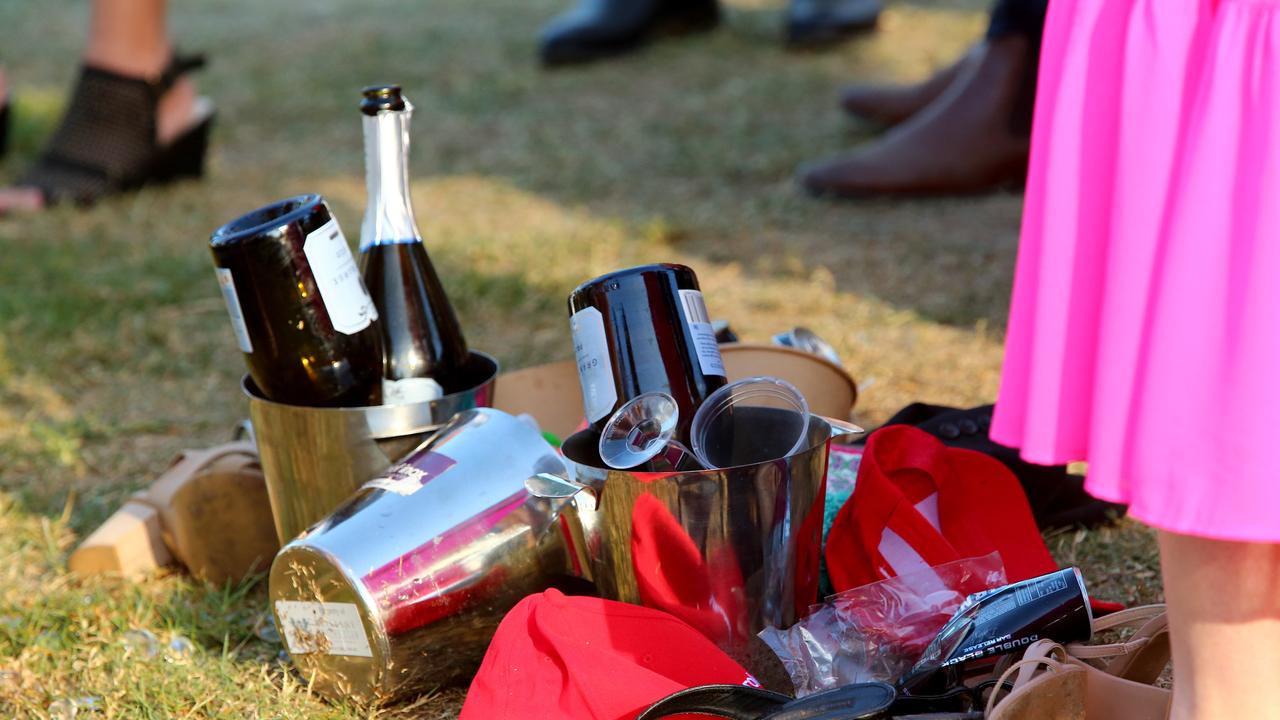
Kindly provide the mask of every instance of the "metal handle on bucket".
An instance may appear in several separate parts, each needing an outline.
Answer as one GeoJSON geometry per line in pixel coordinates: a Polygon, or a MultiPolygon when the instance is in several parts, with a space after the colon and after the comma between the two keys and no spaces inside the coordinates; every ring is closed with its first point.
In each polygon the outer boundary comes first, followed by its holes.
{"type": "Polygon", "coordinates": [[[533,496],[546,499],[563,499],[572,498],[581,492],[586,491],[598,503],[599,498],[594,488],[558,474],[550,472],[540,472],[525,479],[525,488],[533,496]]]}
{"type": "Polygon", "coordinates": [[[830,417],[817,415],[830,426],[831,430],[829,439],[834,442],[844,442],[856,439],[866,434],[865,430],[859,426],[849,422],[835,419],[830,417]]]}

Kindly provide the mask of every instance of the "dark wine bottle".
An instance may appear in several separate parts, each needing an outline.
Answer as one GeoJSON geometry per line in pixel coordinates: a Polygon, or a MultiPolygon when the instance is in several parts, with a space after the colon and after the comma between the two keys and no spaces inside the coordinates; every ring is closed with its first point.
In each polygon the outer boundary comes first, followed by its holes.
{"type": "Polygon", "coordinates": [[[658,391],[672,395],[679,407],[679,421],[675,438],[687,444],[689,425],[698,406],[712,392],[726,383],[726,372],[696,276],[689,267],[673,264],[656,264],[616,271],[579,286],[569,297],[570,322],[587,418],[593,431],[599,432],[612,414],[628,400],[643,393],[658,391]]]}
{"type": "Polygon", "coordinates": [[[377,312],[358,272],[351,250],[330,210],[319,195],[304,195],[283,200],[246,214],[215,230],[209,242],[215,269],[237,339],[255,385],[268,400],[301,406],[344,407],[380,404],[382,352],[377,326],[377,312]]]}
{"type": "Polygon", "coordinates": [[[408,190],[408,126],[412,109],[395,85],[365,87],[362,102],[368,202],[361,230],[361,271],[380,315],[384,357],[383,399],[386,404],[421,402],[468,389],[463,368],[469,352],[455,313],[425,249],[415,220],[408,190]]]}

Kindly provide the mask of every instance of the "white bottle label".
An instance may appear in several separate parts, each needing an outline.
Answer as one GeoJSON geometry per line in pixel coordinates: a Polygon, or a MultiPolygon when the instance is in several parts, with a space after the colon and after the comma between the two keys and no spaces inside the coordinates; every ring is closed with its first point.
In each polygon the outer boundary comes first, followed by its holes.
{"type": "Polygon", "coordinates": [[[679,291],[684,311],[684,314],[694,340],[695,350],[702,372],[706,375],[715,375],[727,377],[715,331],[711,323],[701,291],[683,289],[679,291]]]}
{"type": "Polygon", "coordinates": [[[361,277],[350,248],[335,219],[331,219],[328,223],[308,234],[304,242],[304,253],[310,265],[318,288],[335,330],[349,335],[357,333],[368,327],[379,316],[361,277]]]}
{"type": "Polygon", "coordinates": [[[280,630],[289,651],[293,655],[313,653],[344,656],[372,657],[371,648],[357,606],[352,603],[332,603],[276,600],[275,604],[276,614],[280,621],[280,630]]]}
{"type": "Polygon", "coordinates": [[[444,393],[442,386],[433,378],[406,378],[398,380],[383,378],[383,405],[391,405],[424,402],[437,399],[443,397],[444,393]]]}
{"type": "Polygon", "coordinates": [[[217,277],[237,340],[240,349],[246,353],[252,353],[253,349],[251,340],[248,334],[231,271],[227,269],[219,267],[215,269],[217,277]]]}
{"type": "Polygon", "coordinates": [[[571,329],[584,403],[584,409],[589,422],[594,422],[608,415],[617,401],[617,391],[615,387],[602,314],[596,308],[587,307],[571,315],[571,329]]]}

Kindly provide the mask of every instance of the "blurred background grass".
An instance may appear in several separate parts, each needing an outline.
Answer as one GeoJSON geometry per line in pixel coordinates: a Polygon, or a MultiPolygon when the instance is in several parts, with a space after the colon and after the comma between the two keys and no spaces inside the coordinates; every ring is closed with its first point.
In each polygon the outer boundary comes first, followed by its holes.
{"type": "MultiPolygon", "coordinates": [[[[240,213],[280,197],[314,190],[326,195],[353,240],[364,203],[358,89],[372,82],[399,82],[414,102],[413,193],[420,226],[473,346],[496,354],[508,369],[571,355],[563,299],[578,282],[619,267],[658,260],[685,262],[699,273],[711,312],[753,342],[800,323],[834,343],[863,390],[856,419],[873,426],[916,399],[966,406],[992,401],[996,392],[1021,196],[830,204],[798,194],[790,177],[797,162],[846,148],[871,134],[841,117],[833,100],[840,85],[855,80],[913,80],[958,56],[985,28],[985,5],[977,0],[891,2],[879,32],[823,54],[788,54],[779,46],[780,0],[733,0],[724,27],[707,36],[663,43],[630,58],[581,69],[544,73],[533,63],[536,29],[562,6],[559,0],[302,1],[194,0],[171,4],[172,25],[183,48],[208,52],[212,63],[198,83],[220,112],[208,179],[113,200],[85,212],[63,208],[37,217],[0,219],[0,716],[44,717],[55,702],[90,697],[103,717],[348,718],[372,716],[453,717],[463,691],[449,688],[395,709],[343,708],[314,699],[276,660],[280,645],[253,633],[266,606],[261,586],[211,589],[173,573],[141,582],[74,578],[65,572],[66,553],[134,490],[147,484],[179,449],[221,442],[247,410],[237,388],[243,369],[204,249],[210,230],[240,213]],[[124,639],[135,628],[194,641],[194,654],[148,658],[124,639]]],[[[15,148],[0,167],[0,180],[15,178],[53,128],[74,73],[87,19],[86,2],[48,1],[0,4],[0,45],[17,97],[15,148]]],[[[1127,522],[1115,529],[1058,534],[1049,543],[1060,561],[1081,563],[1099,596],[1133,602],[1160,595],[1154,547],[1146,532],[1127,522]]]]}

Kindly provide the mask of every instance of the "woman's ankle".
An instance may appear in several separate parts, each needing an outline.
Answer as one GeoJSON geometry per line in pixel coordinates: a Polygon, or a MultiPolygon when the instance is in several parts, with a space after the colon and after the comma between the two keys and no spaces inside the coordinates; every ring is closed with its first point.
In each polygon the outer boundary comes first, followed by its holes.
{"type": "Polygon", "coordinates": [[[158,102],[156,123],[157,141],[160,145],[167,145],[193,125],[197,95],[194,83],[189,77],[182,77],[175,81],[174,85],[158,102]]]}

